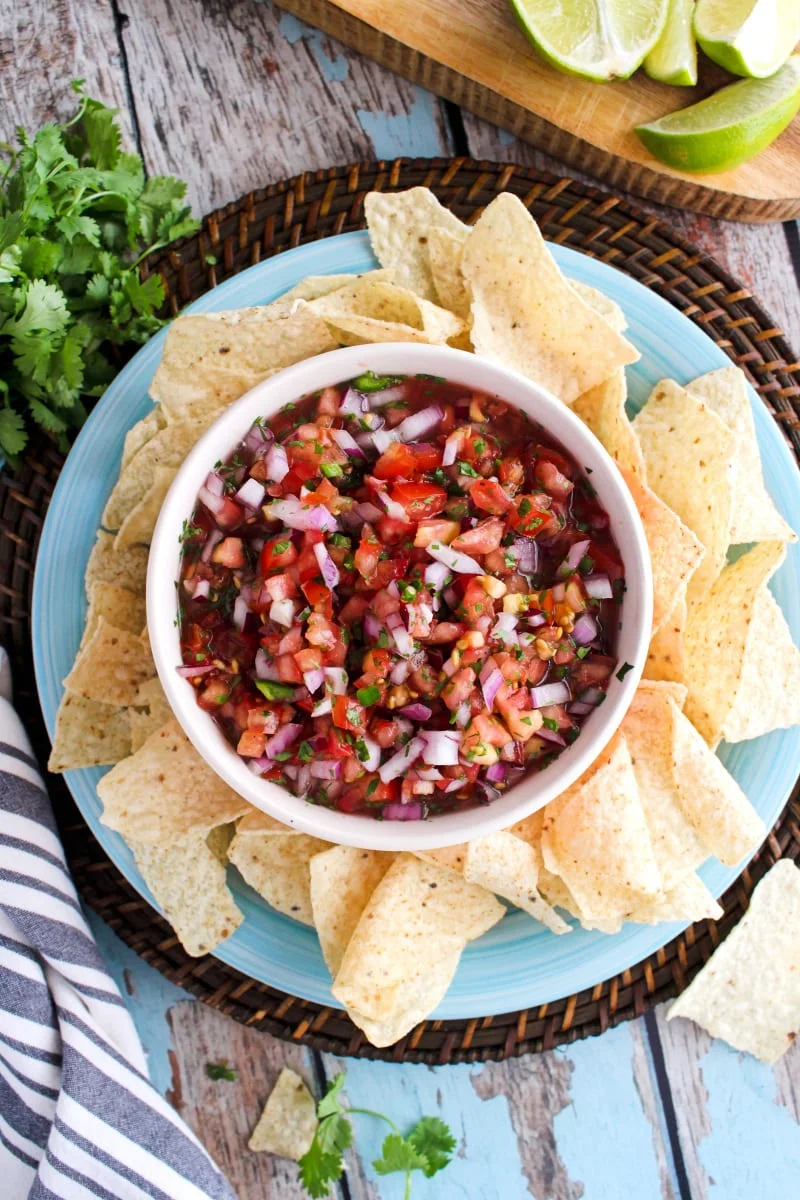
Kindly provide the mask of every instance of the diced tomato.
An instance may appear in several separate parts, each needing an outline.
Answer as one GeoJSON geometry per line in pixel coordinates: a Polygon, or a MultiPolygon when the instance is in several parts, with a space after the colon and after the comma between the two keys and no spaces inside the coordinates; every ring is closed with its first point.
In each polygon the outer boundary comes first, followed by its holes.
{"type": "Polygon", "coordinates": [[[448,545],[460,532],[460,522],[441,519],[427,519],[419,522],[414,538],[414,546],[418,548],[425,548],[434,540],[448,545]]]}
{"type": "Polygon", "coordinates": [[[306,640],[313,646],[318,646],[326,651],[333,650],[341,633],[341,629],[330,620],[317,613],[312,613],[308,618],[306,634],[306,640]]]}
{"type": "Polygon", "coordinates": [[[299,493],[301,487],[318,472],[314,463],[296,461],[292,464],[289,472],[280,483],[269,488],[270,494],[289,495],[295,495],[299,493]]]}
{"type": "Polygon", "coordinates": [[[330,590],[325,585],[314,580],[309,580],[301,585],[304,596],[313,609],[329,619],[333,617],[333,604],[330,590]]]}
{"type": "Polygon", "coordinates": [[[335,416],[339,409],[340,403],[340,397],[339,390],[335,387],[327,387],[322,390],[317,405],[317,416],[335,416]]]}
{"type": "Polygon", "coordinates": [[[349,626],[355,624],[359,624],[364,615],[370,607],[370,602],[366,597],[359,595],[353,595],[346,601],[339,614],[339,620],[343,626],[349,626]]]}
{"type": "Polygon", "coordinates": [[[200,707],[207,710],[215,709],[226,703],[230,695],[230,685],[227,679],[219,678],[206,685],[197,697],[200,707]]]}
{"type": "Polygon", "coordinates": [[[593,654],[576,664],[573,676],[575,691],[587,687],[606,685],[616,664],[615,659],[599,654],[593,654]]]}
{"type": "Polygon", "coordinates": [[[397,720],[378,717],[374,717],[369,728],[369,733],[382,749],[388,749],[399,745],[399,740],[401,733],[401,728],[397,720]]]}
{"type": "Polygon", "coordinates": [[[465,627],[462,623],[448,622],[439,622],[432,627],[425,640],[430,644],[445,644],[453,641],[460,637],[465,631],[465,627]]]}
{"type": "Polygon", "coordinates": [[[289,653],[294,654],[302,649],[303,641],[303,633],[300,625],[294,625],[280,640],[277,647],[277,654],[285,654],[289,653]]]}
{"type": "Polygon", "coordinates": [[[469,669],[465,668],[457,671],[442,690],[441,696],[443,701],[452,712],[458,709],[467,699],[475,687],[476,675],[469,669]]]}
{"type": "Polygon", "coordinates": [[[237,746],[237,753],[243,757],[259,758],[263,756],[265,751],[265,735],[263,731],[253,728],[249,728],[244,730],[239,739],[237,746]]]}
{"type": "Polygon", "coordinates": [[[272,601],[278,601],[286,599],[294,599],[297,595],[297,588],[294,582],[288,574],[284,574],[275,576],[269,576],[264,580],[263,587],[270,597],[272,601]]]}
{"type": "Polygon", "coordinates": [[[472,555],[476,554],[481,555],[496,550],[500,545],[505,532],[505,526],[503,521],[496,517],[491,517],[480,522],[473,528],[463,532],[451,543],[452,549],[472,555]]]}
{"type": "Polygon", "coordinates": [[[217,544],[212,551],[212,562],[233,569],[237,569],[245,566],[245,558],[242,539],[235,537],[227,537],[217,544]]]}
{"type": "Polygon", "coordinates": [[[332,715],[334,724],[340,728],[356,734],[363,734],[366,728],[366,709],[353,697],[345,695],[333,697],[332,706],[332,715]]]}
{"type": "Polygon", "coordinates": [[[219,498],[220,507],[219,511],[213,514],[214,520],[221,530],[232,530],[241,524],[244,518],[244,509],[237,503],[228,497],[224,496],[219,498]]]}
{"type": "Polygon", "coordinates": [[[263,547],[260,556],[259,571],[264,576],[274,569],[284,568],[297,560],[298,556],[297,550],[290,538],[276,538],[266,541],[263,547]]]}
{"type": "Polygon", "coordinates": [[[377,647],[373,647],[365,653],[362,662],[362,670],[365,675],[373,676],[376,678],[385,678],[389,671],[391,666],[391,656],[388,650],[377,647]]]}
{"type": "Polygon", "coordinates": [[[404,482],[393,486],[390,498],[403,507],[411,521],[417,521],[430,518],[435,516],[444,509],[448,498],[447,492],[442,488],[436,485],[422,482],[404,482]]]}
{"type": "Polygon", "coordinates": [[[342,774],[343,781],[346,783],[353,783],[365,774],[364,768],[356,755],[345,759],[343,763],[342,774]]]}
{"type": "Polygon", "coordinates": [[[402,542],[413,537],[415,528],[414,523],[408,523],[385,515],[380,517],[376,523],[376,531],[381,542],[391,544],[402,542]]]}
{"type": "Polygon", "coordinates": [[[368,522],[363,526],[359,546],[355,552],[354,557],[356,569],[363,578],[368,581],[374,576],[378,564],[381,548],[381,544],[372,526],[368,522]]]}
{"type": "Polygon", "coordinates": [[[277,731],[279,723],[276,714],[270,709],[255,707],[251,707],[248,712],[247,717],[247,727],[253,729],[261,730],[265,735],[269,736],[277,731]]]}
{"type": "Polygon", "coordinates": [[[295,661],[301,673],[316,670],[321,668],[323,664],[323,658],[322,651],[318,648],[304,648],[295,653],[295,661]]]}
{"type": "Polygon", "coordinates": [[[568,478],[571,478],[575,472],[575,466],[567,457],[558,451],[555,447],[541,444],[537,444],[532,447],[531,453],[531,457],[538,461],[548,461],[557,467],[560,472],[568,478]]]}
{"type": "Polygon", "coordinates": [[[624,577],[624,569],[618,555],[610,546],[592,541],[587,552],[593,563],[593,573],[606,574],[612,582],[624,577]]]}
{"type": "Polygon", "coordinates": [[[328,747],[326,752],[335,758],[340,759],[352,757],[355,752],[352,744],[341,729],[332,727],[328,734],[328,747]]]}
{"type": "Polygon", "coordinates": [[[499,470],[499,480],[508,493],[513,496],[523,486],[525,473],[522,462],[515,458],[504,457],[501,462],[499,470]]]}
{"type": "Polygon", "coordinates": [[[477,621],[484,617],[494,618],[495,614],[494,600],[488,595],[483,587],[475,577],[470,577],[470,581],[466,587],[463,600],[457,611],[459,616],[470,626],[474,626],[477,621]]]}
{"type": "Polygon", "coordinates": [[[391,558],[383,559],[378,562],[373,575],[367,580],[357,580],[356,589],[371,588],[380,589],[385,587],[394,580],[403,578],[408,567],[409,559],[407,555],[396,554],[391,558]]]}
{"type": "Polygon", "coordinates": [[[536,478],[550,495],[559,498],[566,498],[574,488],[574,483],[552,462],[547,459],[540,459],[535,462],[534,473],[536,478]]]}
{"type": "Polygon", "coordinates": [[[528,495],[520,495],[515,498],[514,506],[507,515],[507,519],[511,528],[526,536],[535,537],[542,533],[550,524],[553,518],[552,513],[545,508],[538,507],[534,501],[538,498],[528,495]]]}
{"type": "Polygon", "coordinates": [[[441,450],[432,445],[422,443],[407,445],[401,442],[393,442],[377,461],[372,474],[379,479],[391,479],[400,478],[411,479],[418,475],[435,470],[441,463],[441,450]]]}
{"type": "Polygon", "coordinates": [[[479,479],[474,482],[470,489],[470,498],[475,506],[497,516],[502,516],[512,507],[512,503],[508,495],[498,482],[486,479],[479,479]]]}
{"type": "Polygon", "coordinates": [[[275,666],[281,682],[301,684],[303,682],[302,675],[295,661],[293,654],[288,653],[286,654],[278,655],[275,660],[275,666]]]}

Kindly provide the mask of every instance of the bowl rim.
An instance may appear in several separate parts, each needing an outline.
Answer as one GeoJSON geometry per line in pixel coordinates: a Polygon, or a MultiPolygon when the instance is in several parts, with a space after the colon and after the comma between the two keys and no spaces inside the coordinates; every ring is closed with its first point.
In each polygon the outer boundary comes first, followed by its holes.
{"type": "Polygon", "coordinates": [[[503,365],[462,350],[424,343],[386,342],[340,348],[287,367],[257,385],[226,408],[186,455],[165,498],[151,541],[146,588],[147,621],[155,667],[173,713],[197,751],[220,778],[254,806],[286,826],[333,843],[372,849],[403,851],[442,848],[505,829],[542,808],[573,783],[600,755],[619,727],[642,675],[652,626],[652,574],[647,539],[635,503],[618,467],[597,438],[565,404],[535,382],[503,365]],[[417,822],[386,822],[317,806],[252,773],[196,699],[193,687],[175,671],[181,660],[175,603],[164,604],[165,591],[173,592],[180,570],[180,530],[194,507],[204,476],[239,443],[257,416],[271,417],[281,406],[321,387],[340,382],[368,369],[397,374],[432,373],[490,393],[528,412],[582,467],[588,467],[624,562],[627,588],[621,614],[618,647],[619,660],[633,665],[621,681],[615,672],[605,702],[586,718],[580,737],[540,773],[526,776],[490,804],[417,822]]]}

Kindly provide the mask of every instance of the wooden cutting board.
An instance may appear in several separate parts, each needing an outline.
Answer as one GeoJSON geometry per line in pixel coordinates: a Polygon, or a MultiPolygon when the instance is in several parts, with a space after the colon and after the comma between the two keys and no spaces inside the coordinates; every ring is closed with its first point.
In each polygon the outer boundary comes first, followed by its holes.
{"type": "Polygon", "coordinates": [[[695,101],[730,78],[706,60],[697,89],[675,88],[653,82],[640,71],[631,80],[610,84],[596,84],[560,73],[539,58],[516,23],[507,0],[276,0],[278,5],[407,78],[528,141],[557,158],[614,186],[665,204],[694,209],[714,217],[745,221],[784,220],[800,216],[800,116],[769,149],[735,170],[716,175],[699,176],[680,173],[656,162],[639,142],[632,127],[695,101]]]}

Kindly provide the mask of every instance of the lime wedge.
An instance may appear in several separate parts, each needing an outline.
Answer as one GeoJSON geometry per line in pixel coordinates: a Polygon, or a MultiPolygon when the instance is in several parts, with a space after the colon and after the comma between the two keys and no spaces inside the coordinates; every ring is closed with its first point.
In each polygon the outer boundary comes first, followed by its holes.
{"type": "Polygon", "coordinates": [[[748,77],[763,78],[770,76],[787,60],[800,37],[800,0],[698,0],[694,20],[695,35],[699,44],[708,57],[732,73],[748,77]]]}
{"type": "Polygon", "coordinates": [[[644,72],[654,80],[677,86],[694,86],[697,82],[697,52],[693,28],[694,0],[669,0],[667,20],[663,33],[657,43],[644,60],[644,72]]]}
{"type": "Polygon", "coordinates": [[[730,169],[751,158],[772,142],[790,122],[800,107],[800,55],[793,55],[776,74],[767,79],[747,79],[727,86],[702,101],[637,128],[636,132],[649,151],[662,163],[682,171],[714,173],[730,169]]]}
{"type": "Polygon", "coordinates": [[[668,0],[511,0],[512,6],[524,31],[544,58],[561,71],[602,82],[616,78],[627,79],[637,68],[659,39],[666,21],[668,0]]]}

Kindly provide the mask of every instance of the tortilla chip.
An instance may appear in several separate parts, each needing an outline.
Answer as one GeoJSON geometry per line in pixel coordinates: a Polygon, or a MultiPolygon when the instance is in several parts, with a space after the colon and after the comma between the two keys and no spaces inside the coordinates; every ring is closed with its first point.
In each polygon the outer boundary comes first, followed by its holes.
{"type": "Polygon", "coordinates": [[[712,748],[721,740],[741,741],[776,728],[788,727],[800,720],[800,689],[797,685],[800,662],[786,623],[768,591],[768,580],[785,557],[785,544],[780,542],[759,543],[724,569],[706,597],[689,607],[685,638],[687,698],[686,713],[712,748]]]}
{"type": "Polygon", "coordinates": [[[240,824],[228,852],[231,863],[237,867],[245,880],[271,907],[307,925],[314,926],[310,889],[310,861],[313,856],[329,849],[331,843],[309,836],[293,832],[279,833],[269,830],[262,832],[243,832],[240,824]]]}
{"type": "Polygon", "coordinates": [[[129,429],[125,437],[121,462],[120,470],[124,469],[140,449],[165,426],[166,421],[160,406],[155,406],[146,416],[129,429]]]}
{"type": "Polygon", "coordinates": [[[729,539],[732,544],[765,541],[797,541],[797,536],[780,514],[765,489],[753,415],[745,375],[738,367],[730,366],[703,375],[687,385],[687,390],[706,404],[726,425],[736,438],[736,451],[733,467],[733,492],[735,497],[729,539]]]}
{"type": "Polygon", "coordinates": [[[573,410],[595,435],[622,470],[644,481],[645,469],[641,448],[625,409],[627,390],[625,368],[620,368],[611,374],[607,380],[579,396],[574,402],[573,410]]]}
{"type": "Polygon", "coordinates": [[[141,685],[137,692],[133,707],[127,710],[130,729],[131,752],[137,751],[151,735],[159,731],[172,716],[172,711],[158,677],[154,677],[141,685]]]}
{"type": "Polygon", "coordinates": [[[767,831],[761,818],[736,782],[688,719],[670,700],[673,710],[673,766],[679,801],[686,817],[707,849],[726,865],[732,866],[753,854],[766,836],[767,831]]]}
{"type": "Polygon", "coordinates": [[[674,713],[678,712],[667,693],[654,689],[642,688],[637,691],[621,726],[629,752],[654,855],[661,878],[662,891],[668,892],[705,860],[709,852],[684,810],[680,801],[674,768],[673,747],[674,713]]]}
{"type": "Polygon", "coordinates": [[[649,487],[670,507],[699,539],[707,551],[691,580],[688,596],[701,595],[710,588],[725,563],[733,508],[733,466],[737,440],[721,419],[702,401],[671,380],[663,380],[656,386],[646,404],[634,419],[633,425],[644,455],[649,487]]]}
{"type": "Polygon", "coordinates": [[[365,198],[364,210],[373,251],[381,265],[393,270],[397,282],[427,300],[437,301],[437,293],[429,253],[430,232],[432,228],[444,230],[453,238],[462,241],[468,236],[469,228],[443,206],[428,188],[418,187],[398,193],[369,192],[365,198]]]}
{"type": "Polygon", "coordinates": [[[208,953],[232,934],[244,918],[227,886],[225,868],[207,843],[205,834],[200,830],[186,835],[176,842],[164,846],[143,843],[133,838],[130,843],[139,869],[157,904],[188,954],[199,957],[208,953]]]}
{"type": "Polygon", "coordinates": [[[464,332],[464,323],[451,312],[417,296],[414,292],[390,282],[363,277],[355,283],[312,302],[308,306],[329,324],[338,341],[348,343],[387,341],[408,341],[442,344],[464,332]]]}
{"type": "Polygon", "coordinates": [[[407,854],[399,854],[371,896],[351,938],[332,988],[334,996],[348,1009],[371,1021],[384,1022],[399,1020],[402,1014],[430,1012],[441,997],[439,988],[468,942],[479,937],[503,917],[505,910],[491,894],[453,872],[407,854]],[[435,972],[446,961],[448,967],[438,979],[435,972]]]}
{"type": "Polygon", "coordinates": [[[685,587],[682,587],[677,595],[674,605],[664,622],[651,639],[643,674],[644,679],[683,682],[686,674],[684,637],[687,618],[687,609],[685,587]]]}
{"type": "Polygon", "coordinates": [[[252,806],[248,806],[247,810],[237,824],[237,830],[241,833],[261,833],[294,834],[302,836],[299,830],[294,829],[278,821],[266,813],[252,806]]]}
{"type": "Polygon", "coordinates": [[[129,512],[122,523],[115,539],[115,549],[120,550],[129,545],[150,543],[164,501],[178,469],[177,467],[158,467],[155,472],[154,481],[142,498],[129,512]]]}
{"type": "Polygon", "coordinates": [[[298,1074],[289,1068],[283,1067],[248,1143],[248,1148],[253,1151],[264,1151],[297,1161],[307,1153],[311,1146],[318,1124],[315,1102],[306,1084],[298,1074]]]}
{"type": "Polygon", "coordinates": [[[145,496],[156,481],[158,468],[178,468],[206,428],[206,422],[196,419],[188,419],[172,423],[158,433],[141,448],[120,475],[105,506],[102,516],[102,523],[108,530],[119,530],[128,515],[145,496]]]}
{"type": "Polygon", "coordinates": [[[581,779],[546,807],[541,843],[544,863],[549,872],[562,877],[584,916],[596,921],[613,920],[634,908],[636,904],[662,892],[661,879],[653,849],[630,755],[624,738],[618,737],[581,779]]]}
{"type": "Polygon", "coordinates": [[[754,890],[747,912],[668,1011],[667,1018],[685,1017],[694,1021],[714,1036],[768,1063],[774,1063],[794,1043],[800,1023],[800,871],[789,859],[777,861],[754,890]]]}
{"type": "Polygon", "coordinates": [[[517,370],[547,388],[567,404],[607,379],[616,369],[639,358],[638,352],[581,298],[562,275],[531,215],[517,197],[505,192],[496,197],[479,218],[464,247],[462,269],[472,296],[472,340],[476,353],[517,370]]]}
{"type": "Polygon", "coordinates": [[[468,843],[461,843],[451,846],[433,850],[423,850],[413,852],[424,861],[442,866],[463,875],[468,849],[468,843]]]}
{"type": "Polygon", "coordinates": [[[543,898],[538,889],[538,865],[536,852],[527,842],[508,831],[501,831],[469,842],[464,871],[464,879],[498,895],[529,914],[556,934],[569,933],[571,929],[543,898]]]}
{"type": "Polygon", "coordinates": [[[354,1009],[348,1008],[347,1012],[354,1024],[362,1030],[371,1044],[377,1047],[391,1046],[409,1033],[429,1016],[444,998],[452,982],[460,961],[460,951],[446,956],[429,967],[424,976],[416,976],[402,983],[398,992],[396,1008],[388,1017],[376,1020],[368,1017],[354,1009]]]}
{"type": "Polygon", "coordinates": [[[641,679],[637,690],[643,693],[648,692],[669,697],[679,709],[683,710],[688,693],[685,685],[676,681],[641,679]]]}
{"type": "Polygon", "coordinates": [[[429,264],[434,293],[433,298],[437,304],[455,314],[464,321],[468,321],[470,309],[470,295],[465,283],[461,267],[464,237],[442,226],[433,225],[427,230],[429,264]]]}
{"type": "Polygon", "coordinates": [[[276,371],[299,361],[335,348],[336,344],[325,325],[307,305],[296,303],[289,312],[267,306],[233,314],[189,314],[177,318],[170,326],[159,366],[150,386],[150,396],[160,402],[167,417],[171,422],[193,417],[202,421],[205,429],[219,411],[276,371]]]}
{"type": "Polygon", "coordinates": [[[664,895],[642,903],[625,916],[627,921],[652,925],[667,921],[689,921],[693,922],[705,919],[719,920],[723,914],[723,909],[699,877],[693,873],[686,876],[664,895]]]}
{"type": "Polygon", "coordinates": [[[209,849],[223,866],[227,866],[229,862],[229,849],[236,832],[236,822],[231,822],[216,827],[209,832],[205,840],[209,849]]]}
{"type": "Polygon", "coordinates": [[[131,743],[126,710],[112,705],[100,703],[66,691],[62,696],[56,717],[56,727],[47,767],[50,772],[57,773],[76,768],[115,764],[131,753],[131,743]]]}
{"type": "Polygon", "coordinates": [[[95,631],[79,651],[70,672],[63,682],[67,690],[88,699],[109,705],[126,706],[134,703],[139,685],[154,674],[152,660],[145,651],[139,638],[99,617],[95,631]]]}
{"type": "Polygon", "coordinates": [[[114,627],[138,635],[146,621],[146,609],[144,596],[112,584],[102,583],[94,583],[91,587],[89,595],[89,606],[84,630],[79,649],[87,643],[97,630],[101,618],[114,627]]]}
{"type": "Polygon", "coordinates": [[[199,755],[173,717],[161,730],[151,736],[135,754],[119,763],[99,781],[97,791],[104,807],[101,821],[127,839],[140,845],[168,846],[193,833],[202,833],[204,837],[215,827],[235,820],[251,807],[218,777],[199,755]]]}
{"type": "Polygon", "coordinates": [[[103,530],[99,530],[87,566],[85,577],[85,584],[87,595],[90,599],[93,585],[97,583],[105,583],[134,592],[138,595],[144,596],[145,592],[148,552],[148,548],[141,546],[132,546],[118,552],[114,547],[114,536],[103,530]]]}
{"type": "Polygon", "coordinates": [[[617,333],[622,333],[627,327],[627,322],[623,311],[619,305],[598,289],[580,281],[569,279],[569,285],[589,307],[602,316],[617,333]]]}
{"type": "Polygon", "coordinates": [[[310,895],[314,925],[317,931],[325,961],[333,977],[337,974],[347,946],[370,897],[394,860],[394,854],[339,845],[313,856],[310,861],[310,895]]]}

